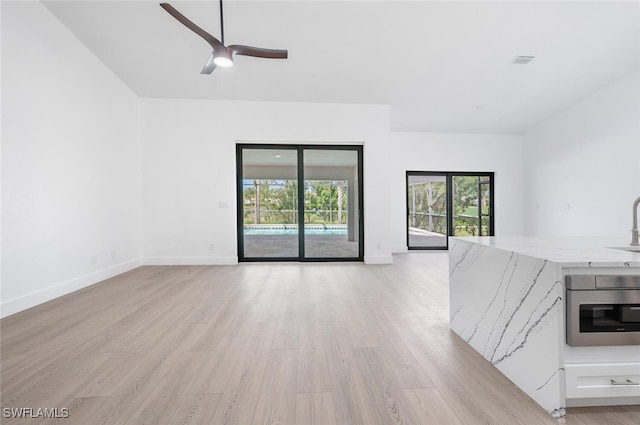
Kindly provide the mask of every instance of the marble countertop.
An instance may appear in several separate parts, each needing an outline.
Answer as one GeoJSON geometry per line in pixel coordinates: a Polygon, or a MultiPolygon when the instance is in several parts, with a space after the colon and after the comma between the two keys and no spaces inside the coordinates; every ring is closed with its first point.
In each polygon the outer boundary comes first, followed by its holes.
{"type": "Polygon", "coordinates": [[[630,252],[614,248],[630,248],[629,241],[622,238],[592,237],[515,237],[500,236],[496,237],[452,237],[453,240],[461,240],[517,253],[558,263],[566,267],[640,267],[640,252],[630,252]]]}

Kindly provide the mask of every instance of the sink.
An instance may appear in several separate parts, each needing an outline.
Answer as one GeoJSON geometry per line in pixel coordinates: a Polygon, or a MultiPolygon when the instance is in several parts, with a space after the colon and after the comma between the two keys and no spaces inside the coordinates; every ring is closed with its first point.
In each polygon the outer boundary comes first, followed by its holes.
{"type": "Polygon", "coordinates": [[[621,250],[629,252],[635,252],[640,253],[640,246],[633,246],[629,245],[631,246],[619,247],[611,247],[611,249],[621,250]]]}

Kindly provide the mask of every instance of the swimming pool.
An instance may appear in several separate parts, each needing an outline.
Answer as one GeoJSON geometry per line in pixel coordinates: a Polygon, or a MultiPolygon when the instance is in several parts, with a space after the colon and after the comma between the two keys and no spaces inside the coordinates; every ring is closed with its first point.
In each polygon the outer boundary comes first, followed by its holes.
{"type": "MultiPolygon", "coordinates": [[[[298,225],[245,225],[244,232],[245,235],[298,235],[298,225]]],[[[347,235],[347,225],[305,225],[305,235],[347,235]]]]}

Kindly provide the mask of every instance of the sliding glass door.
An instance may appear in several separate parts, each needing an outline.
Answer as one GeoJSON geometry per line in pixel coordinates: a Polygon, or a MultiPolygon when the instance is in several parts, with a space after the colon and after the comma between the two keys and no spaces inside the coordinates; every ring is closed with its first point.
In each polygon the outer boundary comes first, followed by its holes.
{"type": "Polygon", "coordinates": [[[430,172],[408,171],[407,176],[407,245],[409,249],[448,249],[448,236],[492,236],[494,232],[493,203],[493,173],[430,172]]]}
{"type": "Polygon", "coordinates": [[[237,145],[238,174],[238,256],[240,261],[327,260],[363,260],[362,183],[362,146],[237,145]]]}

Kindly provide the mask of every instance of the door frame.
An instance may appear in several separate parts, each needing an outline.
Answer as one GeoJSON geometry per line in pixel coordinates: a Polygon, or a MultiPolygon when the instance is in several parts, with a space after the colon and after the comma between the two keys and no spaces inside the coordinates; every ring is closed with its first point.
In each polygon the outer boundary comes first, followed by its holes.
{"type": "MultiPolygon", "coordinates": [[[[453,185],[453,176],[464,176],[489,177],[489,182],[484,181],[478,182],[478,191],[481,184],[489,184],[489,235],[482,236],[495,236],[495,172],[461,172],[415,171],[407,170],[405,181],[406,212],[405,216],[406,242],[408,250],[448,250],[449,246],[449,237],[454,235],[454,231],[453,214],[454,210],[453,185]],[[425,246],[413,247],[409,245],[409,176],[444,176],[445,178],[447,196],[446,197],[446,207],[447,221],[446,225],[447,233],[445,240],[445,246],[425,246]]],[[[482,209],[478,205],[478,212],[479,228],[481,229],[482,219],[482,209]]]]}
{"type": "Polygon", "coordinates": [[[236,164],[237,246],[238,262],[277,262],[286,261],[309,262],[335,262],[364,261],[364,199],[363,190],[364,186],[363,179],[363,145],[355,145],[305,144],[284,144],[236,143],[236,164]],[[286,149],[297,151],[298,212],[298,242],[299,248],[297,257],[245,257],[244,252],[244,214],[243,191],[243,160],[242,155],[243,149],[268,149],[281,150],[286,149]],[[342,150],[355,151],[357,155],[358,166],[357,175],[357,186],[358,197],[357,202],[358,234],[358,255],[354,257],[305,257],[304,206],[304,150],[342,150]]]}

